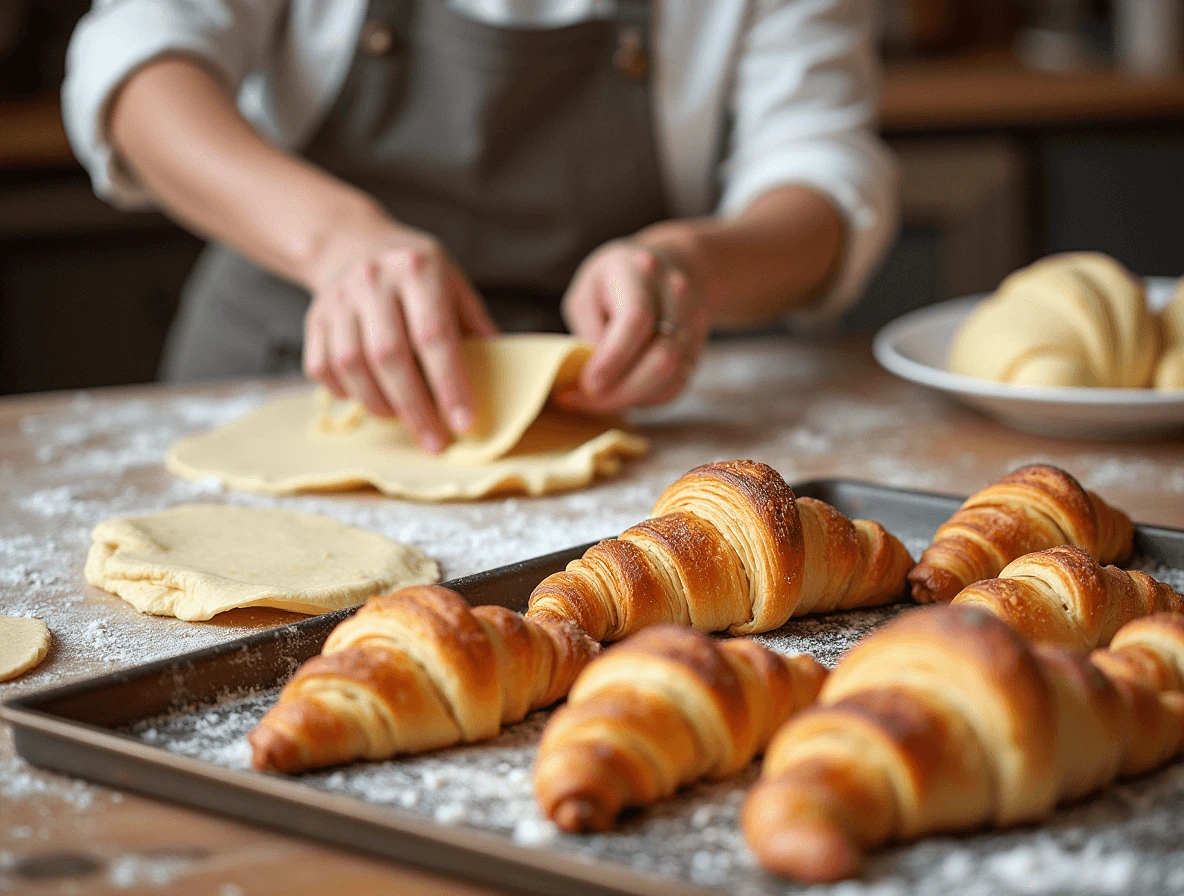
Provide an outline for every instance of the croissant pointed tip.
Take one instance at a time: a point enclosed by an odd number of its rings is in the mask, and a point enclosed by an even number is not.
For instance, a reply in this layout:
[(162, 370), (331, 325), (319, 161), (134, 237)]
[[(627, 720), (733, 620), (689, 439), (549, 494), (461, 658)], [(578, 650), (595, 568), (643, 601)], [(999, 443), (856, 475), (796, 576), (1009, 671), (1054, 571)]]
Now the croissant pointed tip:
[(304, 770), (308, 766), (303, 757), (299, 746), (287, 732), (265, 724), (261, 725), (247, 735), (251, 750), (251, 765), (255, 771), (288, 774)]
[(760, 862), (767, 870), (809, 884), (832, 882), (853, 876), (860, 869), (861, 853), (854, 843), (835, 825), (819, 821), (812, 821), (786, 825), (768, 835), (757, 851)]
[(603, 806), (597, 801), (584, 797), (569, 797), (562, 800), (554, 806), (551, 815), (552, 821), (562, 830), (568, 833), (583, 833), (610, 829), (613, 820)]
[(923, 561), (915, 566), (908, 572), (907, 577), (913, 600), (917, 603), (948, 603), (961, 589), (961, 583), (948, 570)]

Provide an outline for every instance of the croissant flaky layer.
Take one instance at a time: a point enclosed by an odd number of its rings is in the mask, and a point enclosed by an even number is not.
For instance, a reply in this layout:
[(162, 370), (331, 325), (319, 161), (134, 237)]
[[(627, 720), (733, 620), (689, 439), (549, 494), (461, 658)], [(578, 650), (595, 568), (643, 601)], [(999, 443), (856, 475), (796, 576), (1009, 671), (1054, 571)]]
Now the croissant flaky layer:
[(600, 648), (576, 627), (557, 619), (530, 620), (498, 606), (470, 607), (460, 596), (446, 588), (419, 586), (372, 598), (354, 615), (333, 629), (320, 654), (304, 663), (251, 734), (252, 760), (255, 769), (292, 772), (362, 759), (385, 759), (400, 753), (419, 752), (494, 737), (504, 724), (520, 721), (530, 710), (551, 704), (565, 695), (580, 671)]
[(1029, 554), (1012, 561), (997, 577), (969, 585), (955, 597), (953, 604), (979, 607), (1001, 619), (1031, 640), (1057, 644), (1084, 651), (1109, 644), (1116, 632), (1132, 620), (1160, 611), (1184, 612), (1184, 598), (1169, 586), (1140, 571), (1125, 571), (1113, 566), (1102, 566), (1080, 547), (1065, 545)]
[(749, 795), (742, 814), (745, 835), (761, 863), (770, 870), (807, 882), (835, 880), (855, 873), (866, 850), (892, 840), (907, 840), (929, 833), (1025, 823), (1045, 818), (1057, 803), (1093, 793), (1119, 776), (1145, 773), (1179, 754), (1184, 746), (1184, 695), (1174, 689), (1184, 678), (1184, 622), (1178, 614), (1158, 614), (1133, 622), (1114, 637), (1111, 648), (1085, 655), (1052, 645), (1033, 645), (1000, 620), (974, 607), (934, 607), (907, 613), (857, 644), (828, 678), (817, 704), (789, 721), (774, 738), (766, 755), (761, 779)]
[(998, 576), (1007, 564), (1024, 555), (1067, 543), (1082, 548), (1101, 564), (1120, 563), (1128, 558), (1132, 550), (1133, 530), (1130, 518), (1081, 486), (1069, 473), (1051, 465), (1034, 465), (1018, 469), (971, 496), (953, 516), (937, 530), (933, 543), (908, 575), (914, 599), (920, 603), (947, 602), (969, 584)]
[(752, 461), (730, 461), (699, 466), (675, 482), (660, 496), (650, 519), (624, 532), (618, 539), (601, 542), (561, 572), (546, 578), (532, 593), (527, 617), (549, 616), (573, 621), (598, 641), (613, 641), (657, 623), (689, 624), (702, 631), (730, 630), (734, 635), (773, 630), (794, 615), (886, 603), (901, 593), (912, 561), (902, 544), (874, 521), (851, 520), (823, 501), (796, 497), (780, 475), (768, 465)]
[(748, 639), (717, 641), (688, 627), (663, 625), (641, 631), (611, 648), (586, 668), (574, 684), (568, 702), (551, 717), (541, 741), (534, 774), (536, 794), (544, 813), (566, 832), (607, 830), (624, 807), (649, 804), (672, 794), (679, 786), (703, 778), (724, 779), (747, 765), (788, 717), (815, 700), (827, 672), (809, 656), (784, 657)]

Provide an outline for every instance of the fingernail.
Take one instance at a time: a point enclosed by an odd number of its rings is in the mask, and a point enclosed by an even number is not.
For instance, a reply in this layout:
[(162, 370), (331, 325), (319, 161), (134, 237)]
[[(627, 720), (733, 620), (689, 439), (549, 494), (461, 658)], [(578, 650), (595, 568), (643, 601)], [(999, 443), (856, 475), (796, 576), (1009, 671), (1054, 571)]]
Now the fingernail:
[(458, 434), (467, 432), (471, 427), (473, 423), (473, 417), (471, 413), (467, 408), (461, 407), (455, 407), (450, 413), (450, 418), (453, 430)]
[(422, 447), (427, 451), (433, 454), (438, 454), (444, 450), (446, 443), (440, 436), (434, 433), (430, 433), (423, 436), (421, 440)]

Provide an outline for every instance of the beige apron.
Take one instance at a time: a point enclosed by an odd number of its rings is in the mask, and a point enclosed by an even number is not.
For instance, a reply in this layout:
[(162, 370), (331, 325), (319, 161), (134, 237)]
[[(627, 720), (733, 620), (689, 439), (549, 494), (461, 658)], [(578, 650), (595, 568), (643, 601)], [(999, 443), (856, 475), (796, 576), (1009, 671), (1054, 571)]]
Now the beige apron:
[[(483, 24), (452, 11), (442, 0), (372, 0), (352, 66), (339, 97), (304, 154), (314, 163), (377, 197), (395, 219), (438, 236), (485, 297), (502, 327), (521, 330), (560, 330), (559, 298), (579, 263), (598, 245), (664, 218), (665, 206), (654, 140), (647, 58), (651, 32), (650, 5), (642, 0), (619, 0), (614, 16), (557, 29), (509, 29)], [(298, 371), (309, 295), (223, 247), (211, 245), (201, 257), (185, 289), (161, 369), (165, 380), (180, 381), (285, 373)]]

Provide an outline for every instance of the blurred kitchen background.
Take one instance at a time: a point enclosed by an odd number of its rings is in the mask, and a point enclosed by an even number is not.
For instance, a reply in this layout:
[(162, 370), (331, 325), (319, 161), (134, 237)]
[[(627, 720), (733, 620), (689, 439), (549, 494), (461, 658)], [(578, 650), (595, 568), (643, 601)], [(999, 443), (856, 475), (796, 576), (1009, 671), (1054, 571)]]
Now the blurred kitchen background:
[[(990, 289), (1008, 272), (1042, 254), (1076, 248), (1108, 251), (1142, 275), (1184, 273), (1184, 0), (880, 0), (881, 45), (886, 64), (881, 128), (902, 161), (904, 225), (899, 239), (864, 302), (846, 320), (848, 328), (870, 330), (905, 311), (942, 299)], [(0, 0), (0, 394), (152, 380), (180, 287), (201, 245), (157, 214), (121, 214), (95, 199), (65, 140), (57, 104), (65, 48), (74, 23), (90, 4), (76, 0)]]

